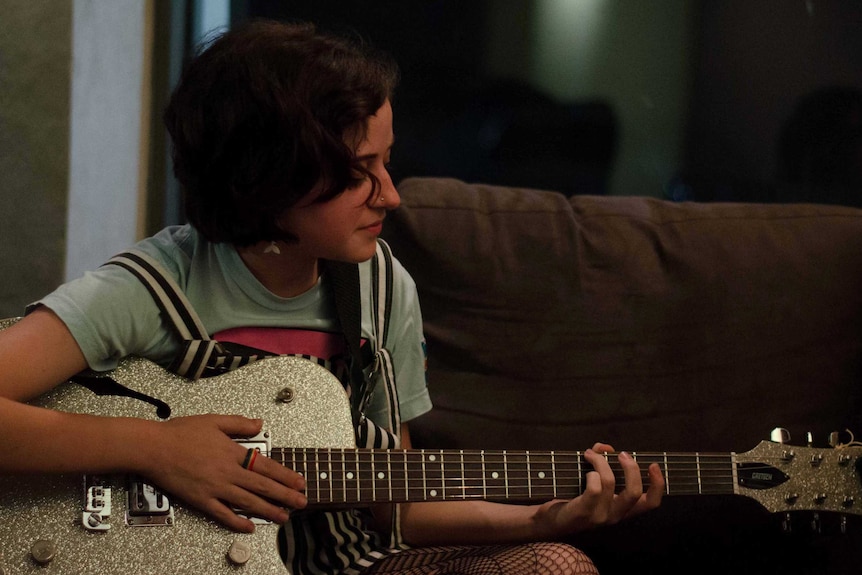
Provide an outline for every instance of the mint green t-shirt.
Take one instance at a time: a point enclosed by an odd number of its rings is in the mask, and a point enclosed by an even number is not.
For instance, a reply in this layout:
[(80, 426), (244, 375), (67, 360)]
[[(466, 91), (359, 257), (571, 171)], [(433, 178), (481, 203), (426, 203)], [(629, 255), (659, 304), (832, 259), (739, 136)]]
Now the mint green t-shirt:
[[(191, 225), (170, 227), (139, 243), (134, 248), (156, 258), (173, 277), (211, 335), (230, 330), (249, 327), (288, 328), (330, 333), (337, 332), (336, 313), (325, 275), (308, 291), (296, 297), (284, 298), (272, 294), (249, 271), (231, 244), (207, 242)], [(142, 356), (166, 367), (179, 351), (179, 343), (168, 325), (164, 322), (159, 308), (143, 284), (126, 269), (112, 265), (102, 267), (64, 285), (38, 302), (53, 310), (67, 326), (81, 348), (91, 369), (99, 371), (113, 369), (121, 358), (130, 355)], [(408, 421), (430, 410), (431, 404), (425, 381), (425, 355), (421, 313), (414, 282), (397, 260), (393, 260), (392, 304), (387, 348), (393, 358), (402, 421)], [(374, 344), (370, 262), (360, 264), (362, 314), (362, 337)], [(368, 412), (370, 419), (386, 409), (373, 401), (382, 398), (376, 393)]]

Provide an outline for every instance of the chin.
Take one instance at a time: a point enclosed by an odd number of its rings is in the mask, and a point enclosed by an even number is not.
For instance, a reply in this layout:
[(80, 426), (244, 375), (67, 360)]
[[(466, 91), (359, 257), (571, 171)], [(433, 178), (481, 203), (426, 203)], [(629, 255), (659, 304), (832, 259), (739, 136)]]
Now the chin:
[(361, 263), (370, 260), (374, 255), (376, 251), (376, 242), (365, 247), (349, 250), (347, 250), (334, 259), (349, 263)]

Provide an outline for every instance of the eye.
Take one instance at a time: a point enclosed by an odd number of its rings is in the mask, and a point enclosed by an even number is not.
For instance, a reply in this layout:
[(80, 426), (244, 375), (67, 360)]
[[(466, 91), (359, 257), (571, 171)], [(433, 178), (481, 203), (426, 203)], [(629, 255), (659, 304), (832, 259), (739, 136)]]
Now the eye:
[(355, 189), (363, 185), (369, 178), (369, 171), (362, 165), (355, 165), (351, 171), (351, 179), (348, 185), (348, 189)]

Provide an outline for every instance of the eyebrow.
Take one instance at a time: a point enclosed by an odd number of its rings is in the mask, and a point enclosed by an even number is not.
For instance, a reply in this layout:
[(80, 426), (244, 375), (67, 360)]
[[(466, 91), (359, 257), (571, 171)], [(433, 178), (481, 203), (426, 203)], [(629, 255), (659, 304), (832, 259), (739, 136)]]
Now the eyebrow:
[[(370, 153), (359, 156), (355, 156), (354, 161), (362, 162), (373, 159), (381, 155), (377, 153)], [(395, 143), (394, 136), (389, 145), (384, 152), (390, 152), (394, 146)]]

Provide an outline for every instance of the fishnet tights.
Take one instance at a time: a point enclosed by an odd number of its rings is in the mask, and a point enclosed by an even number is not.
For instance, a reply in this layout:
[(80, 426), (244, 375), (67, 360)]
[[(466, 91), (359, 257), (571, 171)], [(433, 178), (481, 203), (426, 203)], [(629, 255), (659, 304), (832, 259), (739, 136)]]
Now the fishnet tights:
[(503, 545), (476, 547), (432, 547), (406, 550), (388, 557), (377, 562), (365, 571), (363, 575), (564, 575), (587, 574), (598, 575), (598, 571), (592, 562), (582, 551), (563, 543), (535, 543), (520, 545)]

